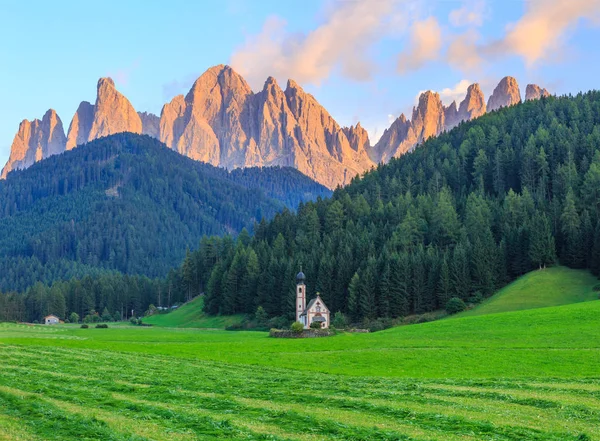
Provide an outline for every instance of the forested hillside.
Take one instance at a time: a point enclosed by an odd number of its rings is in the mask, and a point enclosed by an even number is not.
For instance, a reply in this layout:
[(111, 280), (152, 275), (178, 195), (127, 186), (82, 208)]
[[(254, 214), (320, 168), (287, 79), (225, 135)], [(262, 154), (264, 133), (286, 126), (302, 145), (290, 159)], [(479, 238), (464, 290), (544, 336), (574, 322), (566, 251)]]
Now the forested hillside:
[(270, 222), (261, 222), (252, 237), (204, 239), (198, 251), (189, 254), (179, 272), (182, 290), (190, 295), (206, 291), (205, 311), (215, 314), (251, 313), (260, 305), (272, 316), (294, 314), (294, 275), (302, 265), (307, 277), (309, 298), (318, 291), (331, 310), (347, 312), (353, 320), (403, 316), (442, 308), (452, 296), (476, 302), (525, 272), (558, 262), (573, 268), (589, 268), (598, 275), (600, 267), (600, 93), (592, 92), (574, 97), (546, 98), (493, 112), (428, 141), (414, 151), (337, 190), (331, 199), (300, 205), (297, 215), (285, 210)]
[(295, 207), (300, 202), (331, 194), (328, 190), (293, 169), (281, 168), (249, 169), (231, 172), (191, 160), (169, 149), (152, 137), (129, 134), (119, 134), (97, 140), (60, 155), (50, 157), (23, 171), (12, 172), (5, 181), (0, 181), (0, 289), (4, 291), (21, 291), (39, 281), (46, 283), (114, 270), (129, 274), (141, 274), (152, 277), (163, 276), (185, 256), (186, 247), (195, 248), (203, 235), (235, 234), (264, 217), (269, 218), (286, 206)]

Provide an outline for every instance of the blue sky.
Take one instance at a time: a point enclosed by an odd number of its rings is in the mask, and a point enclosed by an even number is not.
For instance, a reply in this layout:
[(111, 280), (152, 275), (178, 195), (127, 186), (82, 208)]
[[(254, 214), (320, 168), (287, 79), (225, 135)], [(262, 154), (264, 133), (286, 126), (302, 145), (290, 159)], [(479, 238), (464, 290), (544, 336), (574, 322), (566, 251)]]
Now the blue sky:
[(105, 0), (101, 2), (3, 0), (0, 4), (0, 140), (0, 165), (6, 161), (12, 140), (22, 119), (41, 118), (48, 108), (55, 108), (67, 129), (80, 100), (94, 101), (97, 78), (110, 75), (137, 110), (159, 113), (163, 104), (179, 93), (186, 93), (196, 77), (213, 64), (231, 64), (258, 90), (268, 75), (274, 75), (283, 87), (290, 76), (312, 93), (343, 126), (361, 121), (373, 137), (379, 137), (392, 118), (410, 110), (418, 93), (428, 89), (440, 91), (447, 104), (471, 82), (480, 82), (487, 97), (500, 78), (508, 74), (516, 77), (524, 94), (525, 84), (534, 82), (560, 95), (600, 87), (600, 0), (507, 0), (436, 0), (303, 0), (275, 1), (265, 0), (147, 1)]

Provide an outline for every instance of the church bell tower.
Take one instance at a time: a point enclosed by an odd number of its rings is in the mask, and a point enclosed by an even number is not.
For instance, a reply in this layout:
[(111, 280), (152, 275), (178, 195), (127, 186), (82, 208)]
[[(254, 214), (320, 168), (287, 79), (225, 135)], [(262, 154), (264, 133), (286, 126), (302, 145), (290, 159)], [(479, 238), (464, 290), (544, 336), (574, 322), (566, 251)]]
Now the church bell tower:
[(303, 320), (304, 316), (301, 320), (301, 315), (306, 308), (306, 296), (305, 275), (301, 270), (296, 276), (297, 282), (297, 286), (296, 291), (297, 295), (296, 302), (296, 321), (300, 322), (306, 325)]

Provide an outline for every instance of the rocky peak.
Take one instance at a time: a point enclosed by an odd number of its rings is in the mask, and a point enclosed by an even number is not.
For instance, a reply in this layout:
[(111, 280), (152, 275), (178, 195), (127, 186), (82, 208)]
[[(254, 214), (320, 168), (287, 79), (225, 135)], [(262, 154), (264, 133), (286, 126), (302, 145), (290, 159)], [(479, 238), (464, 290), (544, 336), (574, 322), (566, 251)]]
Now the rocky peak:
[(142, 124), (142, 134), (143, 134), (159, 139), (160, 137), (160, 118), (152, 113), (146, 112), (138, 112), (138, 116), (140, 117)]
[(510, 106), (521, 102), (521, 97), (518, 84), (515, 78), (508, 76), (503, 78), (494, 90), (487, 103), (487, 111), (492, 111), (497, 110), (502, 107)]
[(539, 99), (543, 97), (547, 97), (551, 95), (550, 94), (545, 88), (541, 88), (541, 87), (535, 84), (528, 84), (526, 87), (526, 93), (525, 100), (532, 100)]
[(175, 149), (177, 140), (181, 137), (184, 129), (184, 122), (183, 118), (186, 110), (186, 103), (183, 95), (178, 95), (162, 107), (159, 126), (159, 139), (169, 147)]
[(467, 93), (464, 100), (461, 103), (458, 112), (459, 121), (467, 121), (483, 115), (486, 113), (486, 105), (484, 95), (478, 83), (474, 83), (468, 87)]
[(417, 143), (421, 143), (431, 137), (436, 136), (444, 130), (445, 117), (444, 110), (439, 94), (430, 90), (421, 94), (419, 98), (419, 102), (417, 107), (413, 109), (412, 123), (413, 129), (417, 137)]
[(9, 159), (3, 169), (0, 177), (4, 179), (10, 171), (29, 167), (35, 162), (55, 154), (61, 153), (65, 150), (66, 140), (62, 121), (54, 110), (50, 108), (44, 115), (41, 121), (37, 118), (32, 121), (24, 120), (20, 123), (18, 131), (13, 140)]
[(448, 130), (456, 126), (460, 122), (457, 105), (456, 101), (453, 101), (448, 107), (444, 107), (444, 111), (445, 127)]
[(111, 78), (102, 78), (98, 81), (97, 88), (97, 97), (94, 109), (94, 118), (87, 141), (117, 133), (125, 132), (142, 133), (142, 122), (139, 116), (131, 104), (126, 97), (116, 90), (114, 82)]
[(81, 144), (88, 142), (91, 128), (94, 121), (94, 116), (95, 110), (94, 105), (86, 101), (80, 102), (80, 104), (70, 124), (67, 137), (66, 150), (70, 150)]
[(342, 128), (342, 129), (348, 140), (351, 148), (355, 151), (368, 151), (370, 147), (370, 143), (367, 131), (360, 125), (360, 121), (354, 126), (346, 127)]
[(369, 150), (369, 156), (374, 163), (388, 162), (391, 158), (400, 156), (410, 150), (417, 142), (417, 137), (410, 121), (402, 113), (383, 134), (373, 148)]

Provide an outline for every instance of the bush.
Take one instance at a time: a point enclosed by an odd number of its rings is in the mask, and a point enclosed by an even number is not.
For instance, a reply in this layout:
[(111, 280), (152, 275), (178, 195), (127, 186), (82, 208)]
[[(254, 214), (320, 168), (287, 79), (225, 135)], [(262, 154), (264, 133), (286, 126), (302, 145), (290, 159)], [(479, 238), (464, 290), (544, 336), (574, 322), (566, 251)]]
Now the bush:
[(109, 312), (107, 308), (105, 307), (102, 313), (101, 320), (102, 318), (102, 321), (108, 322), (112, 321), (112, 316)]
[(34, 320), (33, 323), (34, 324), (39, 324), (39, 321), (38, 320)]
[(459, 312), (463, 311), (466, 309), (466, 305), (464, 301), (461, 299), (456, 297), (452, 297), (447, 303), (445, 307), (446, 311), (450, 314), (455, 314)]
[(88, 329), (89, 327), (88, 325), (84, 323), (84, 324), (81, 325), (81, 328), (84, 329)]
[(268, 322), (268, 315), (262, 306), (258, 306), (258, 307), (255, 313), (254, 318), (256, 322), (256, 326), (259, 327), (266, 327)]
[(313, 329), (321, 329), (321, 324), (322, 323), (313, 321), (310, 325), (310, 328)]
[(344, 314), (340, 311), (339, 311), (335, 313), (332, 324), (335, 328), (340, 329), (344, 329), (347, 325), (347, 320)]
[(290, 328), (293, 332), (298, 333), (302, 333), (304, 329), (304, 327), (302, 323), (298, 322), (293, 322)]
[(594, 290), (592, 291), (599, 292), (600, 292), (600, 283), (595, 285), (594, 285), (592, 289)]
[(77, 313), (73, 312), (69, 315), (69, 321), (72, 323), (78, 323), (80, 319), (79, 315)]
[(484, 298), (484, 297), (480, 291), (476, 291), (472, 296), (468, 298), (468, 302), (474, 304), (479, 304)]
[(97, 328), (105, 329), (109, 327), (108, 326), (107, 324), (98, 324), (94, 327)]
[(137, 325), (138, 323), (138, 319), (134, 317), (131, 317), (130, 320), (129, 320), (132, 325)]
[(288, 319), (284, 316), (278, 316), (271, 318), (268, 322), (268, 326), (271, 328), (284, 329), (289, 328), (290, 324), (290, 320)]

